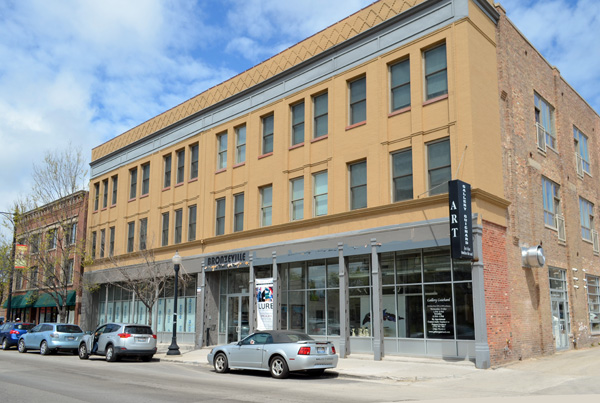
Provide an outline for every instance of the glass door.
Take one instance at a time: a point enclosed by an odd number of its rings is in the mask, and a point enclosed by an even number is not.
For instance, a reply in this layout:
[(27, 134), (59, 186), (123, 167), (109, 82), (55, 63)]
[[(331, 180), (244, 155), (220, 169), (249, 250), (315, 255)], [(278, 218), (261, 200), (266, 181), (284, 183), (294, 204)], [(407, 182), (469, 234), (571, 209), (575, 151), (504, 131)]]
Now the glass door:
[(249, 297), (246, 295), (230, 295), (227, 299), (228, 306), (227, 313), (227, 343), (235, 342), (239, 341), (248, 336), (249, 330)]
[(557, 350), (564, 350), (569, 348), (569, 338), (570, 328), (567, 289), (566, 276), (565, 270), (550, 268), (549, 273), (551, 304), (552, 324), (552, 328), (555, 344)]

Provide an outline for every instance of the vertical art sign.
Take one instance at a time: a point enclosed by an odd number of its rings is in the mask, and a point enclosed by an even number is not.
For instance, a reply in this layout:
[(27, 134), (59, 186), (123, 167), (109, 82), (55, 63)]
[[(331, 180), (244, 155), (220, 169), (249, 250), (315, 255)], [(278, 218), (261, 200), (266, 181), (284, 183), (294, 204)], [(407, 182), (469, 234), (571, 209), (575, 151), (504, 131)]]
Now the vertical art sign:
[(473, 254), (472, 217), (471, 206), (471, 186), (468, 184), (459, 180), (453, 180), (448, 182), (449, 198), (451, 255), (453, 259), (473, 259)]
[(27, 258), (28, 246), (26, 245), (16, 244), (15, 247), (14, 265), (15, 269), (22, 269), (26, 268), (27, 264)]
[(256, 288), (257, 314), (257, 330), (273, 330), (273, 278), (267, 278), (265, 279), (256, 279)]

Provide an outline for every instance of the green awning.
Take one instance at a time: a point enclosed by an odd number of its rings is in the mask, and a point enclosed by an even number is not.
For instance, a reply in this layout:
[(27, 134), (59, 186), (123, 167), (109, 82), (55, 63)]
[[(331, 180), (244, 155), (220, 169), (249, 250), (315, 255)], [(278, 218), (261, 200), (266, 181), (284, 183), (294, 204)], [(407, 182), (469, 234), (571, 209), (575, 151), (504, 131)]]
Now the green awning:
[[(45, 294), (41, 294), (33, 306), (37, 308), (46, 307), (54, 307), (57, 305), (55, 299), (53, 299), (51, 295), (47, 293), (43, 293)], [(70, 290), (67, 295), (67, 306), (74, 306), (76, 298), (76, 290)], [(62, 298), (61, 301), (62, 303)]]
[(29, 291), (24, 295), (13, 295), (11, 301), (11, 309), (15, 309), (26, 308), (33, 306), (35, 299), (34, 294), (35, 296), (35, 291)]

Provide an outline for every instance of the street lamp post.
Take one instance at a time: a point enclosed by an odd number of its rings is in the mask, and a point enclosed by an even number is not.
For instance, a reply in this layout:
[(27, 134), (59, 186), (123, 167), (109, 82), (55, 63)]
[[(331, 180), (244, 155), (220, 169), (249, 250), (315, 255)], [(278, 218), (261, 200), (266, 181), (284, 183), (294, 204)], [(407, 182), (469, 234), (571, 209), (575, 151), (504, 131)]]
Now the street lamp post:
[(180, 355), (180, 351), (177, 342), (176, 328), (177, 326), (177, 308), (178, 286), (178, 275), (182, 259), (176, 250), (176, 252), (172, 259), (174, 267), (175, 276), (174, 287), (174, 306), (173, 321), (172, 340), (171, 344), (168, 348), (167, 355)]
[(12, 321), (12, 293), (14, 272), (15, 260), (16, 235), (16, 226), (14, 222), (14, 214), (6, 212), (0, 212), (0, 214), (13, 218), (13, 236), (11, 254), (11, 260), (10, 262), (11, 266), (10, 271), (7, 301), (6, 310), (6, 321)]

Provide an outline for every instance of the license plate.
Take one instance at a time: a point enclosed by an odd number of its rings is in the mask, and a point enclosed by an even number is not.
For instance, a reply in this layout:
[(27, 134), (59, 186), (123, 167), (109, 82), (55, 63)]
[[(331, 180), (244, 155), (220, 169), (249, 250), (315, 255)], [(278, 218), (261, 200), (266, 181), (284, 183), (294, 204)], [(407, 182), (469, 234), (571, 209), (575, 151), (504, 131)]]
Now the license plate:
[(75, 338), (71, 336), (70, 336), (68, 337), (67, 338), (68, 341), (73, 341)]
[(139, 342), (147, 342), (147, 338), (141, 337), (136, 337), (136, 341)]
[(317, 347), (317, 353), (320, 354), (324, 354), (325, 352), (325, 347)]

